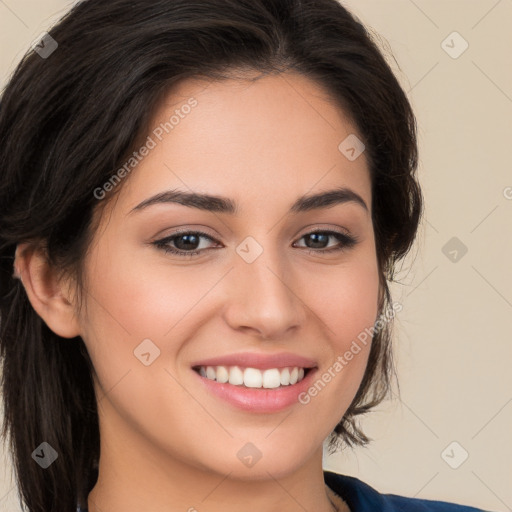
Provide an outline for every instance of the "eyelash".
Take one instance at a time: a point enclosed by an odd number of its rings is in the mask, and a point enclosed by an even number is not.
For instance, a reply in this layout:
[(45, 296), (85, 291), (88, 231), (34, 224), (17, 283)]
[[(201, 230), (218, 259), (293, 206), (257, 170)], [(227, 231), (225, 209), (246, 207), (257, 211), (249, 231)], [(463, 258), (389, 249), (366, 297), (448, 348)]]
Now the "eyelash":
[[(175, 239), (187, 235), (199, 235), (208, 239), (214, 242), (218, 242), (206, 233), (201, 231), (183, 231), (153, 242), (151, 243), (166, 253), (170, 253), (174, 255), (185, 257), (191, 257), (199, 254), (206, 249), (190, 251), (185, 251), (173, 248), (168, 244)], [(316, 234), (322, 234), (335, 237), (341, 242), (341, 246), (327, 249), (314, 249), (306, 248), (308, 253), (329, 253), (347, 250), (355, 246), (359, 240), (357, 237), (336, 231), (316, 229), (303, 235), (299, 240), (309, 235)]]

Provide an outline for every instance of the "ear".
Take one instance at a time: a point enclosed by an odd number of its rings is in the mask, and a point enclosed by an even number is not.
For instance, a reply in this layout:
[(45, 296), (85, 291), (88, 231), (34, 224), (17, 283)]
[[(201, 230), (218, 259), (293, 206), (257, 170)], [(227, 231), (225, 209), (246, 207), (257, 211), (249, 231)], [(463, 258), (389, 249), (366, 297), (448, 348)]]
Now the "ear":
[(26, 244), (19, 244), (16, 251), (15, 266), (15, 272), (19, 275), (33, 308), (51, 330), (61, 337), (72, 338), (80, 335), (80, 327), (71, 300), (67, 283), (63, 281), (59, 282), (56, 271), (48, 262), (45, 251), (42, 247)]

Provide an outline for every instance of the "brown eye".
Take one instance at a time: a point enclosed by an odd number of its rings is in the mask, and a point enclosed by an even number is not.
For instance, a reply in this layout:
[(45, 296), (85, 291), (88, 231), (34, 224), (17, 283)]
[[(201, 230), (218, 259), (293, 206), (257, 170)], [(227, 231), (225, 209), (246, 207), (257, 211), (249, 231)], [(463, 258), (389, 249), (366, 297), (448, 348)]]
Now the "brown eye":
[(198, 250), (200, 243), (203, 238), (213, 242), (217, 242), (214, 239), (204, 232), (196, 231), (192, 231), (188, 232), (181, 232), (153, 242), (153, 244), (165, 252), (181, 256), (191, 256), (199, 254), (208, 248), (203, 247)]
[[(342, 233), (334, 231), (322, 231), (318, 230), (305, 235), (300, 239), (304, 239), (306, 244), (306, 248), (313, 249), (311, 252), (323, 252), (323, 253), (348, 249), (354, 246), (359, 241), (355, 237)], [(334, 238), (338, 241), (338, 245), (328, 248), (329, 240)]]

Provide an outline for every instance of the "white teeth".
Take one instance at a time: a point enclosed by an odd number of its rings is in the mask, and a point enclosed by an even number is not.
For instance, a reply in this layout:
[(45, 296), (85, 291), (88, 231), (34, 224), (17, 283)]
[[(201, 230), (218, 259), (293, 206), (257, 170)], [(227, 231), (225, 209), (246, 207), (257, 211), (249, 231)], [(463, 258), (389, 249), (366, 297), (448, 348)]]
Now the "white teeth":
[(243, 372), (239, 369), (241, 368), (234, 366), (236, 367), (231, 367), (229, 370), (229, 384), (236, 385), (240, 385), (244, 384), (244, 377)]
[(227, 383), (229, 380), (229, 372), (227, 368), (223, 366), (218, 366), (216, 370), (216, 380), (221, 383)]
[(249, 367), (247, 368), (241, 368), (237, 366), (225, 367), (227, 366), (200, 366), (199, 371), (200, 375), (211, 380), (215, 380), (220, 383), (227, 383), (238, 386), (244, 386), (250, 388), (262, 388), (273, 389), (282, 386), (293, 385), (303, 379), (305, 374), (305, 369), (297, 367), (275, 368), (263, 370)]
[(263, 388), (276, 388), (281, 385), (280, 378), (280, 373), (278, 369), (268, 369), (263, 372)]
[(214, 380), (216, 377), (216, 372), (214, 368), (210, 366), (209, 365), (206, 369), (206, 377), (209, 379)]
[(263, 379), (261, 371), (257, 369), (251, 368), (246, 368), (244, 371), (244, 385), (247, 387), (257, 388), (261, 388)]
[(283, 385), (289, 385), (290, 383), (290, 372), (288, 368), (284, 368), (280, 373), (280, 384)]

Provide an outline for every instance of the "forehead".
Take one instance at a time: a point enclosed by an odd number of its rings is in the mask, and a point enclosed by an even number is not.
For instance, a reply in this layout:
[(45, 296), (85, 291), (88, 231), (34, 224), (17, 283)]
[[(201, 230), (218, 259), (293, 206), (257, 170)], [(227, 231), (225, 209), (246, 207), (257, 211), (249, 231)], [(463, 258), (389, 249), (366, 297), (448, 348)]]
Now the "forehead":
[(180, 189), (236, 198), (244, 213), (244, 201), (257, 203), (268, 208), (271, 202), (293, 203), (298, 197), (310, 192), (345, 186), (355, 190), (371, 206), (371, 184), (365, 153), (351, 162), (340, 149), (340, 144), (349, 137), (361, 137), (354, 125), (320, 85), (295, 72), (260, 77), (254, 81), (240, 78), (211, 81), (200, 79), (182, 80), (170, 90), (156, 109), (141, 144), (151, 147), (126, 179), (119, 200), (125, 214), (143, 199), (169, 189)]

